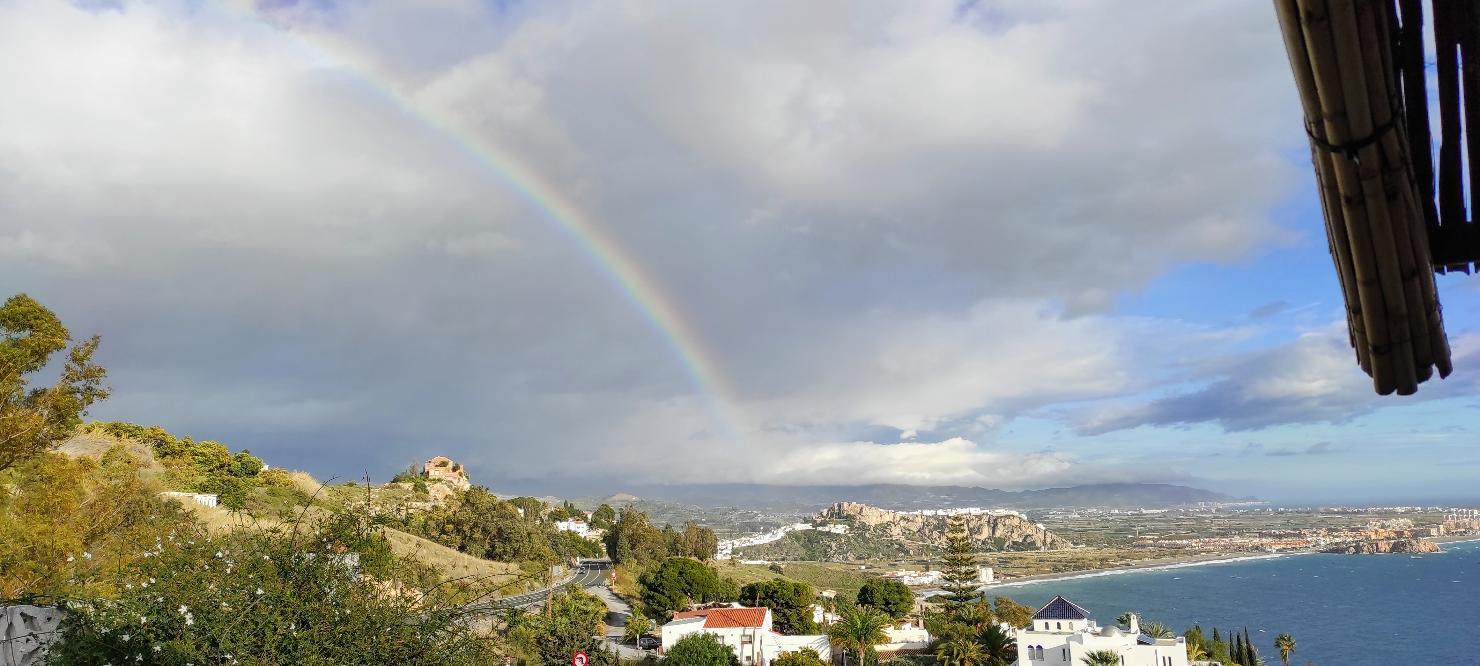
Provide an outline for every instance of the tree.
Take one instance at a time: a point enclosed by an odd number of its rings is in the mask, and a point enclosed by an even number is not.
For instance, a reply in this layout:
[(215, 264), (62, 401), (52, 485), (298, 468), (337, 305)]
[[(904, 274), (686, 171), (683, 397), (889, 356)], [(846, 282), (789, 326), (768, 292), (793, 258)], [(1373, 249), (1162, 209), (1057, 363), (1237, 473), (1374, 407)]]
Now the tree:
[(997, 621), (990, 605), (983, 599), (966, 604), (957, 611), (954, 621), (968, 627), (973, 631), (978, 631), (988, 626), (994, 625)]
[(600, 599), (573, 586), (554, 594), (547, 604), (544, 612), (521, 615), (510, 629), (511, 643), (533, 662), (540, 664), (567, 664), (575, 652), (586, 651), (594, 663), (615, 663), (615, 657), (606, 652), (600, 637), (601, 622), (606, 613), (606, 606)]
[(1027, 626), (1031, 623), (1034, 610), (1017, 602), (1009, 597), (1003, 596), (993, 597), (994, 612), (998, 620), (1014, 628), (1022, 628)]
[(653, 628), (653, 622), (646, 617), (639, 609), (634, 609), (628, 619), (624, 627), (623, 640), (627, 642), (637, 643), (640, 638)]
[(1193, 625), (1195, 626), (1183, 633), (1187, 648), (1189, 661), (1205, 660), (1210, 657), (1208, 642), (1201, 629), (1200, 625)]
[(740, 590), (739, 597), (741, 601), (754, 606), (771, 608), (774, 626), (779, 633), (789, 635), (815, 634), (819, 630), (813, 619), (813, 606), (816, 596), (812, 586), (802, 582), (778, 578), (769, 581), (764, 581), (748, 584)]
[(1173, 630), (1166, 625), (1159, 622), (1151, 621), (1140, 626), (1140, 632), (1153, 638), (1174, 638), (1175, 634)]
[(540, 525), (530, 523), (520, 515), (514, 502), (501, 500), (481, 486), (474, 486), (461, 494), (454, 503), (408, 517), (402, 526), (411, 531), (468, 554), (495, 561), (549, 564), (557, 560), (549, 539)]
[(818, 652), (811, 648), (803, 648), (798, 651), (788, 652), (784, 653), (772, 661), (772, 666), (828, 666), (827, 662), (823, 661)]
[(1121, 662), (1121, 658), (1116, 652), (1109, 650), (1101, 650), (1088, 652), (1080, 661), (1087, 666), (1119, 666)]
[(119, 569), (138, 557), (142, 545), (164, 540), (180, 525), (192, 523), (191, 514), (176, 502), (159, 498), (157, 489), (140, 478), (141, 463), (121, 445), (113, 445), (98, 459), (47, 452), (23, 461), (0, 475), (0, 584), (0, 600), (37, 595), (55, 597), (84, 597), (111, 593), (112, 579), (101, 574)]
[(702, 526), (693, 520), (685, 524), (685, 530), (678, 537), (680, 546), (674, 554), (692, 557), (706, 561), (713, 559), (717, 552), (718, 539), (713, 530)]
[(1243, 636), (1242, 640), (1244, 656), (1244, 666), (1259, 666), (1262, 660), (1255, 645), (1250, 639), (1247, 627), (1244, 627)]
[(31, 387), (27, 377), (43, 369), (55, 353), (64, 350), (72, 338), (57, 316), (38, 302), (22, 293), (8, 298), (0, 308), (0, 471), (51, 449), (72, 433), (90, 405), (109, 396), (102, 384), (107, 372), (91, 361), (100, 339), (94, 336), (71, 347), (55, 383), (45, 387)]
[(1288, 666), (1290, 654), (1296, 650), (1296, 642), (1292, 635), (1288, 633), (1279, 633), (1274, 640), (1274, 645), (1279, 652), (1282, 663)]
[(838, 620), (829, 627), (827, 634), (833, 644), (856, 655), (861, 663), (867, 663), (878, 660), (874, 646), (888, 641), (888, 637), (884, 630), (890, 624), (888, 616), (875, 609), (862, 607), (844, 608)]
[(1000, 626), (993, 624), (981, 628), (976, 635), (976, 641), (981, 647), (984, 666), (1007, 666), (1017, 660), (1017, 649), (1015, 641)]
[(702, 603), (734, 600), (738, 592), (733, 581), (720, 577), (713, 568), (690, 558), (672, 557), (666, 559), (658, 566), (643, 573), (638, 580), (641, 602), (649, 615), (667, 617), (674, 612), (685, 608), (691, 603)]
[(981, 646), (975, 641), (964, 635), (957, 635), (941, 641), (937, 645), (935, 651), (937, 662), (943, 666), (985, 666), (987, 662)]
[(524, 521), (535, 523), (541, 522), (543, 520), (546, 508), (546, 504), (542, 501), (534, 497), (521, 496), (508, 500), (513, 506), (517, 508)]
[(614, 523), (616, 518), (616, 514), (614, 510), (610, 505), (603, 503), (594, 510), (592, 514), (590, 523), (593, 528), (606, 530), (611, 528)]
[(894, 620), (898, 620), (909, 614), (914, 609), (914, 596), (909, 587), (897, 580), (878, 578), (870, 578), (859, 590), (856, 596), (856, 601), (859, 606), (875, 608), (888, 615)]
[(979, 574), (971, 540), (968, 534), (964, 518), (960, 516), (951, 516), (942, 564), (944, 600), (947, 612), (953, 615), (957, 614), (966, 605), (979, 598)]
[(703, 632), (698, 632), (687, 635), (680, 639), (668, 650), (665, 662), (678, 666), (740, 666), (739, 658), (732, 649), (725, 645), (714, 635)]
[(646, 514), (627, 507), (621, 511), (611, 529), (606, 532), (605, 541), (608, 555), (618, 564), (635, 563), (639, 565), (647, 565), (658, 561), (669, 555), (669, 546), (662, 532), (650, 523)]

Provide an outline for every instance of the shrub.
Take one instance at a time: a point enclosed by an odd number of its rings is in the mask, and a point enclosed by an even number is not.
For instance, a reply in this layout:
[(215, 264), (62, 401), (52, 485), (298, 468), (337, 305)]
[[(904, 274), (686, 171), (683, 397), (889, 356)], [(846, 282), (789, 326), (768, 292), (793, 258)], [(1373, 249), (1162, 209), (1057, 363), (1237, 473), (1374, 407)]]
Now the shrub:
[(53, 453), (42, 453), (0, 473), (0, 598), (57, 597), (112, 593), (112, 581), (102, 573), (122, 567), (139, 556), (140, 551), (175, 527), (194, 520), (176, 503), (160, 499), (155, 489), (138, 478), (139, 462), (120, 446), (113, 446), (98, 460), (68, 457)]
[(680, 639), (668, 650), (665, 662), (677, 666), (740, 666), (740, 662), (735, 653), (715, 636), (711, 634), (701, 632), (688, 635)]
[(804, 648), (798, 651), (785, 653), (773, 661), (771, 666), (827, 666), (827, 662), (822, 660), (818, 652), (811, 648)]
[(61, 665), (136, 662), (157, 664), (228, 663), (460, 664), (491, 663), (490, 644), (474, 635), (462, 620), (463, 610), (434, 598), (423, 597), (396, 577), (396, 561), (381, 538), (362, 518), (340, 513), (308, 533), (294, 535), (291, 529), (240, 530), (221, 537), (187, 527), (153, 544), (148, 553), (118, 573), (119, 597), (115, 600), (68, 603), (63, 636), (53, 659)]

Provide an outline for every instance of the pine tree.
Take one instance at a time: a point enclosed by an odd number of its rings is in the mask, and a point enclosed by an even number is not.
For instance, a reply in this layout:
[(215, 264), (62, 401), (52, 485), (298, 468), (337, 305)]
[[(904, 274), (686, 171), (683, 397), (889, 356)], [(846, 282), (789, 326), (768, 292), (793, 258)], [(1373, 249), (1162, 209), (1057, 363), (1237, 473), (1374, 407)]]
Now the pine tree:
[(1252, 642), (1249, 637), (1248, 629), (1245, 627), (1243, 635), (1244, 653), (1245, 659), (1244, 666), (1259, 666), (1260, 661), (1256, 646)]
[(967, 532), (964, 517), (954, 516), (950, 518), (943, 559), (942, 572), (945, 583), (942, 587), (944, 592), (946, 610), (953, 616), (958, 615), (966, 606), (979, 598), (979, 573), (970, 538)]

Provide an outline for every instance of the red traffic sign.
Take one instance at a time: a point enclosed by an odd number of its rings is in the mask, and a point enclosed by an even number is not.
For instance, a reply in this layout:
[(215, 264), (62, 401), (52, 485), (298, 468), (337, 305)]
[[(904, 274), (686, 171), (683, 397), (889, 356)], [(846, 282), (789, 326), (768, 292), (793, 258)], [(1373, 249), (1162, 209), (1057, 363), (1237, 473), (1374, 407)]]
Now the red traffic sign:
[(589, 656), (583, 651), (578, 651), (573, 655), (571, 660), (572, 666), (588, 666), (589, 660)]

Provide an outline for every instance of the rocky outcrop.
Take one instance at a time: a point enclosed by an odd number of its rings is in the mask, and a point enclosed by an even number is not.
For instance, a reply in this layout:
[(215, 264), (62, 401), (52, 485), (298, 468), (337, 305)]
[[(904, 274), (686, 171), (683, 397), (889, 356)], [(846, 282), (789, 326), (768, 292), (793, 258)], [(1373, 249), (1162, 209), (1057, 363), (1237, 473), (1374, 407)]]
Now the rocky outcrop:
[(1420, 539), (1411, 539), (1373, 540), (1340, 544), (1323, 550), (1322, 552), (1342, 554), (1386, 554), (1409, 553), (1434, 553), (1441, 552), (1440, 547), (1431, 540), (1418, 538)]
[[(938, 513), (897, 512), (855, 502), (838, 502), (819, 513), (816, 519), (820, 522), (837, 522), (847, 524), (876, 536), (904, 542), (940, 547), (944, 545), (951, 516)], [(1003, 511), (959, 514), (974, 545), (981, 550), (1026, 550), (1059, 549), (1072, 547), (1072, 543), (1015, 512)]]

